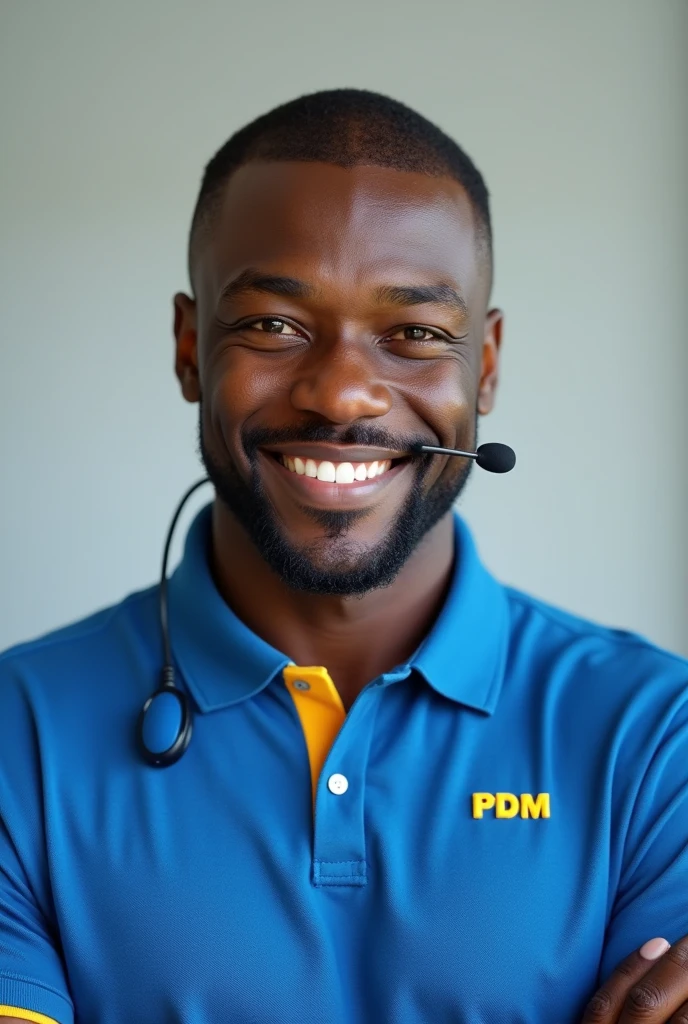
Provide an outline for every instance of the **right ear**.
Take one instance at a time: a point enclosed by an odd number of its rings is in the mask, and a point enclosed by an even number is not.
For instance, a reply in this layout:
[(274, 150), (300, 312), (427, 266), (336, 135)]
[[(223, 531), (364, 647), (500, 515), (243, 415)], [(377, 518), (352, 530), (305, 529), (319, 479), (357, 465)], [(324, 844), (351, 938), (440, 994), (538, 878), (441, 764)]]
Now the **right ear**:
[(201, 394), (198, 365), (198, 355), (196, 321), (196, 302), (184, 293), (177, 293), (174, 298), (174, 331), (176, 342), (175, 371), (181, 386), (183, 396), (190, 404), (199, 402)]

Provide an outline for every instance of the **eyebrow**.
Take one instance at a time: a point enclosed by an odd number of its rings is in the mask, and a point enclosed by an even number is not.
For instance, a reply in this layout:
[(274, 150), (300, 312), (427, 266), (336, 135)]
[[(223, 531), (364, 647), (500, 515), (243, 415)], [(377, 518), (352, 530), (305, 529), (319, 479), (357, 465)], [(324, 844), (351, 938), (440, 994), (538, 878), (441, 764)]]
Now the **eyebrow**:
[(223, 288), (219, 300), (229, 300), (248, 292), (260, 292), (298, 298), (307, 298), (315, 296), (315, 289), (300, 280), (290, 277), (265, 274), (254, 268), (247, 268)]
[(447, 285), (413, 286), (400, 286), (384, 285), (375, 290), (374, 296), (380, 302), (384, 302), (396, 305), (409, 306), (423, 304), (432, 304), (444, 306), (452, 311), (467, 315), (468, 311), (466, 302), (457, 290)]
[[(298, 279), (286, 276), (265, 274), (254, 268), (247, 268), (223, 288), (220, 297), (220, 301), (228, 301), (240, 295), (252, 292), (258, 292), (302, 299), (315, 297), (317, 292), (314, 287)], [(375, 289), (373, 296), (377, 302), (401, 306), (410, 306), (424, 304), (436, 304), (466, 316), (468, 311), (466, 302), (457, 290), (448, 285), (406, 286), (393, 285), (382, 285)]]

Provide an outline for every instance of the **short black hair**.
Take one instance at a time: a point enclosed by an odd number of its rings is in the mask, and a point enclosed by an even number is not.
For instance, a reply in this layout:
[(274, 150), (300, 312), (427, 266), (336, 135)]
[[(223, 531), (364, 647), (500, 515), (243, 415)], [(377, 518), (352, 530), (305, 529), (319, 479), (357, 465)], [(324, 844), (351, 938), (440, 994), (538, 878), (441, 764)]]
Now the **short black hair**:
[(255, 119), (232, 135), (206, 166), (192, 220), (189, 241), (189, 274), (197, 236), (216, 210), (227, 182), (233, 172), (250, 161), (321, 161), (347, 168), (365, 164), (438, 176), (450, 176), (460, 183), (470, 199), (476, 220), (479, 238), (486, 252), (488, 265), (492, 262), (492, 235), (488, 191), (482, 176), (471, 160), (458, 144), (430, 121), (401, 102), (378, 93), (359, 89), (344, 88), (314, 92), (292, 100)]

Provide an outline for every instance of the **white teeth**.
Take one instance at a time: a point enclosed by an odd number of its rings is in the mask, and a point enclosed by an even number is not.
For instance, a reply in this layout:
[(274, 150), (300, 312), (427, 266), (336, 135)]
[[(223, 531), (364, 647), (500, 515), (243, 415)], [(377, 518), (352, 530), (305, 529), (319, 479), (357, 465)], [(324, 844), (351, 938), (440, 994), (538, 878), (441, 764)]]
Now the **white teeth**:
[(391, 460), (375, 461), (369, 464), (361, 463), (354, 464), (349, 462), (335, 463), (325, 460), (319, 463), (312, 459), (304, 459), (297, 457), (282, 456), (281, 461), (290, 471), (326, 482), (342, 484), (346, 484), (375, 478), (391, 468)]
[(342, 463), (336, 466), (335, 477), (336, 483), (353, 483), (355, 478), (354, 468), (351, 463)]

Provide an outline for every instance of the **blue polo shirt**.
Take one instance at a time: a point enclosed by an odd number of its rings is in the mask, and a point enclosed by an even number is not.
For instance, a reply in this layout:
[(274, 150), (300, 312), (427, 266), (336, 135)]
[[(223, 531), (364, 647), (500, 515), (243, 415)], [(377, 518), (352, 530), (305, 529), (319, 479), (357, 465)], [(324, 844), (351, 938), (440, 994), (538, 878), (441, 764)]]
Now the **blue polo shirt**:
[(298, 666), (243, 625), (217, 593), (208, 568), (210, 507), (196, 517), (170, 585), (170, 623), (179, 683), (192, 698), (195, 733), (181, 761), (166, 769), (148, 767), (136, 752), (135, 727), (140, 708), (158, 684), (161, 656), (157, 586), (74, 625), (7, 652), (0, 661), (0, 1012), (40, 1022), (99, 1024), (275, 1024), (400, 1024), (513, 1022), (577, 1024), (587, 999), (621, 959), (656, 934), (674, 942), (688, 932), (688, 663), (631, 634), (598, 627), (503, 586), (482, 566), (465, 523), (454, 514), (457, 559), (450, 589), (439, 618), (410, 661), (369, 682), (346, 714), (326, 666)]

